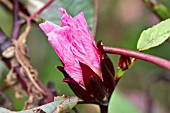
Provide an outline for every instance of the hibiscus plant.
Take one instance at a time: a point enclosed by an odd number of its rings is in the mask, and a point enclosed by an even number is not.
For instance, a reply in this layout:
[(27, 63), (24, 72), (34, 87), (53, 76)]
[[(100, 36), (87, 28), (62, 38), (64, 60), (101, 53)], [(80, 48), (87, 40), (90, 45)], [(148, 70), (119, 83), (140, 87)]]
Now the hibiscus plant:
[[(13, 25), (10, 38), (5, 32), (5, 30), (0, 25), (0, 45), (1, 59), (9, 69), (9, 71), (5, 77), (4, 83), (1, 87), (0, 92), (0, 105), (2, 106), (0, 109), (0, 113), (16, 113), (14, 107), (12, 100), (4, 92), (11, 87), (13, 90), (16, 98), (22, 98), (27, 95), (28, 99), (24, 102), (23, 110), (17, 113), (67, 113), (72, 112), (79, 113), (75, 105), (84, 104), (93, 104), (99, 107), (101, 113), (115, 113), (114, 109), (108, 110), (111, 99), (114, 101), (115, 98), (111, 98), (114, 93), (120, 80), (127, 70), (135, 66), (136, 60), (142, 60), (156, 65), (166, 70), (170, 71), (170, 61), (160, 57), (144, 53), (143, 51), (160, 45), (168, 41), (170, 34), (170, 18), (170, 13), (167, 7), (160, 2), (149, 0), (143, 0), (143, 5), (145, 4), (161, 21), (152, 27), (143, 31), (140, 36), (137, 43), (137, 50), (132, 50), (120, 48), (106, 46), (102, 43), (102, 39), (95, 43), (95, 38), (98, 16), (98, 2), (103, 2), (96, 0), (39, 0), (0, 0), (0, 7), (4, 7), (9, 13), (13, 14)], [(67, 84), (74, 94), (74, 97), (67, 94), (59, 95), (58, 89), (54, 87), (58, 85), (58, 83), (49, 82), (47, 87), (39, 80), (37, 71), (31, 64), (29, 55), (27, 51), (26, 44), (27, 38), (32, 27), (32, 23), (37, 24), (47, 38), (54, 51), (58, 56), (62, 65), (58, 65), (56, 68), (62, 73), (64, 77), (63, 82), (68, 83)], [(120, 57), (117, 64), (110, 59), (108, 54), (119, 55)], [(145, 113), (158, 113), (151, 110), (151, 101), (148, 100), (149, 106)], [(163, 79), (170, 80), (169, 76), (163, 76), (156, 78), (154, 75), (154, 80)], [(46, 67), (46, 64), (42, 64), (44, 68), (52, 68), (54, 67)], [(125, 109), (124, 104), (118, 109)], [(56, 79), (60, 76), (55, 75)], [(48, 58), (50, 59), (50, 54), (48, 54)], [(39, 54), (39, 50), (35, 51)], [(40, 37), (39, 35), (34, 38)]]

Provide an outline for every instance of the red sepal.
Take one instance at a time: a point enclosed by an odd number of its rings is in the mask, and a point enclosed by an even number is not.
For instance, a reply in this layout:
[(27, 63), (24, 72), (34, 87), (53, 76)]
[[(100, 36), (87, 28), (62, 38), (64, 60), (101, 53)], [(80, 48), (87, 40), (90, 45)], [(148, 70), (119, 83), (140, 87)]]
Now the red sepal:
[(95, 100), (102, 105), (103, 104), (108, 102), (107, 97), (106, 91), (103, 84), (101, 87), (100, 85), (94, 77), (93, 75), (91, 78), (90, 76), (90, 80), (92, 84), (94, 95)]
[(68, 75), (64, 69), (65, 68), (61, 66), (57, 66), (57, 70), (58, 69), (64, 74), (65, 78), (63, 79), (63, 83), (64, 82), (68, 83), (69, 86), (72, 90), (77, 96), (85, 101), (90, 102), (94, 102), (95, 100), (92, 96), (91, 94), (90, 96), (90, 93), (86, 91), (86, 90), (82, 88), (83, 87), (79, 85), (81, 84), (79, 84), (73, 79)]
[(66, 72), (64, 69), (64, 67), (60, 66), (55, 67), (64, 74), (63, 75), (67, 78), (70, 78), (71, 80), (71, 78)]
[(102, 80), (101, 79), (91, 68), (84, 64), (80, 62), (80, 67), (81, 65), (83, 75), (83, 79), (85, 86), (85, 87), (87, 91), (92, 93), (93, 95), (94, 91), (93, 93), (93, 88), (92, 84), (90, 80), (91, 77), (94, 77), (101, 87), (103, 86)]
[(77, 96), (85, 101), (90, 102), (94, 102), (94, 98), (90, 95), (90, 93), (86, 91), (86, 90), (82, 88), (83, 87), (79, 85), (75, 80), (67, 78), (64, 78), (63, 81), (64, 82), (68, 83), (69, 86), (72, 90)]
[(107, 55), (105, 53), (104, 56), (102, 60), (101, 61), (101, 65), (102, 75), (104, 82), (105, 85), (109, 93), (109, 97), (111, 95), (115, 87), (114, 84), (114, 78), (115, 74), (113, 65), (111, 61)]

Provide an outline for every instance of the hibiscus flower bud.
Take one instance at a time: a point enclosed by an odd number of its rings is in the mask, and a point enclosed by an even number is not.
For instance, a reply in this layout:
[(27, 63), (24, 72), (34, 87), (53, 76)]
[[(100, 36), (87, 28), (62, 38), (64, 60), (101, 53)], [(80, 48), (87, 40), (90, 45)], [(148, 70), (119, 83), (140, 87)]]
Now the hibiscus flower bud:
[(131, 63), (131, 61), (130, 57), (123, 55), (121, 55), (119, 60), (119, 64), (118, 62), (120, 68), (123, 70), (123, 71), (128, 69)]
[[(55, 25), (54, 23), (47, 21), (44, 23), (40, 24), (40, 27), (48, 37), (48, 40), (53, 47), (55, 51), (58, 55), (62, 62), (64, 66), (65, 67), (62, 67), (58, 66), (57, 68), (63, 73), (65, 77), (63, 81), (68, 83), (70, 87), (74, 92), (75, 94), (84, 100), (90, 102), (94, 102), (103, 103), (107, 102), (108, 95), (108, 91), (109, 93), (113, 91), (113, 89), (114, 85), (112, 85), (114, 80), (113, 77), (114, 77), (114, 73), (112, 73), (114, 70), (113, 66), (110, 60), (104, 60), (106, 57), (103, 51), (103, 47), (101, 44), (101, 40), (98, 48), (96, 45), (93, 37), (91, 34), (86, 21), (83, 13), (78, 14), (77, 16), (73, 18), (69, 15), (67, 13), (65, 9), (61, 8), (59, 9), (62, 15), (63, 15), (61, 19), (61, 26)], [(104, 83), (104, 81), (110, 82), (111, 80), (111, 86), (109, 86), (109, 83)], [(107, 68), (108, 69), (104, 69), (104, 73), (104, 74), (102, 74), (103, 70), (101, 67)], [(112, 65), (111, 67), (106, 67), (107, 64)], [(108, 74), (105, 78), (105, 74)], [(102, 64), (100, 63), (103, 62)]]

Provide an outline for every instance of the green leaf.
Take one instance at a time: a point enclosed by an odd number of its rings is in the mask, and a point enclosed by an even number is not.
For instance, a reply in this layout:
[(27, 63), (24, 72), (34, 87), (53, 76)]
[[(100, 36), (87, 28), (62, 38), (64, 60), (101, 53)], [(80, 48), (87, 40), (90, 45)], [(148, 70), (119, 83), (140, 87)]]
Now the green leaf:
[(163, 43), (163, 42), (169, 38), (170, 34), (170, 19), (166, 19), (168, 20), (163, 21), (156, 25), (151, 28), (148, 29), (143, 31), (141, 34), (137, 44), (137, 49), (141, 51), (144, 50), (146, 50), (159, 45)]
[[(54, 2), (46, 9), (40, 14), (41, 17), (56, 24), (60, 25), (60, 21), (61, 15), (59, 12), (58, 8), (62, 8), (61, 7), (66, 9), (68, 14), (69, 14), (74, 17), (75, 16), (81, 12), (84, 12), (89, 28), (91, 31), (92, 32), (94, 24), (94, 6), (91, 1), (92, 0), (54, 0)], [(49, 0), (27, 0), (28, 4), (27, 2), (26, 6), (30, 14), (32, 14), (34, 13), (44, 5)]]
[(109, 103), (108, 113), (140, 113), (134, 105), (131, 104), (133, 103), (130, 103), (128, 99), (124, 96), (117, 90), (115, 90), (112, 95), (111, 99)]
[[(17, 112), (13, 112), (14, 113), (39, 113), (37, 112), (46, 113), (65, 113), (71, 111), (72, 108), (77, 104), (78, 100), (79, 99), (75, 96), (67, 97), (63, 96), (59, 96), (55, 98), (54, 102), (52, 102), (48, 104), (38, 107), (28, 110)], [(2, 113), (6, 113), (11, 112), (13, 111), (11, 111), (5, 108), (0, 108), (0, 112)]]

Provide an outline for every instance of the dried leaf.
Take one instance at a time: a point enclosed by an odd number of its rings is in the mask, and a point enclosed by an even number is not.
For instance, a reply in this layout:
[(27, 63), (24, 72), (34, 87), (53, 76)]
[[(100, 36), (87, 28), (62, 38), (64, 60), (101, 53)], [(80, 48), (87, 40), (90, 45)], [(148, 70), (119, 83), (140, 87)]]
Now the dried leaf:
[[(15, 55), (16, 59), (21, 66), (21, 73), (23, 74), (21, 74), (26, 84), (27, 90), (30, 96), (28, 100), (26, 101), (25, 106), (24, 108), (27, 109), (32, 108), (38, 106), (39, 102), (46, 96), (46, 92), (40, 88), (36, 81), (37, 81), (38, 74), (36, 70), (34, 69), (30, 63), (30, 61), (27, 55), (26, 48), (25, 50), (26, 43), (26, 39), (31, 27), (31, 23), (26, 17), (27, 22), (25, 31), (19, 36), (18, 40), (14, 41), (15, 49)], [(21, 95), (16, 95), (19, 96)]]
[(31, 25), (30, 21), (27, 21), (27, 25), (25, 31), (23, 32), (15, 43), (16, 50), (15, 48), (15, 50), (16, 58), (19, 63), (19, 65), (20, 63), (23, 69), (26, 76), (31, 80), (27, 82), (31, 82), (37, 90), (45, 95), (46, 94), (38, 85), (35, 81), (37, 78), (38, 74), (36, 70), (34, 69), (33, 69), (32, 65), (31, 65), (26, 52), (25, 51), (25, 47), (26, 39), (31, 27)]
[[(24, 32), (19, 36), (18, 40), (13, 40), (14, 48), (15, 46), (15, 52), (14, 50), (15, 56), (12, 65), (13, 68), (16, 69), (16, 67), (20, 65), (21, 68), (18, 70), (20, 70), (18, 76), (19, 76), (23, 79), (21, 81), (17, 81), (13, 86), (14, 86), (14, 90), (17, 91), (16, 96), (18, 97), (22, 97), (23, 93), (24, 95), (26, 91), (28, 92), (30, 96), (27, 102), (25, 107), (28, 108), (34, 107), (38, 105), (41, 100), (47, 96), (45, 91), (44, 90), (40, 88), (39, 84), (37, 82), (38, 73), (37, 72), (32, 66), (30, 63), (30, 61), (27, 55), (27, 51), (25, 49), (26, 43), (26, 39), (31, 27), (31, 23), (29, 19), (26, 15), (19, 11), (18, 13), (20, 17), (25, 19), (26, 21), (26, 27)], [(9, 0), (2, 0), (2, 2), (9, 8), (7, 9), (13, 10), (13, 6)], [(13, 54), (11, 51), (9, 55), (5, 55), (8, 57), (12, 56)], [(21, 86), (21, 82), (23, 82), (25, 86), (26, 87)], [(12, 77), (13, 76), (8, 77), (11, 79)], [(39, 102), (34, 102), (37, 101)], [(18, 78), (17, 80), (19, 80)], [(26, 89), (23, 89), (24, 88)]]
[[(19, 66), (15, 64), (17, 63), (12, 63), (11, 69), (10, 70), (6, 77), (5, 81), (5, 85), (8, 86), (13, 86), (14, 91), (15, 93), (15, 97), (18, 98), (22, 98), (26, 96), (27, 95), (27, 91), (26, 93), (25, 89), (23, 89), (22, 85), (19, 83), (15, 72), (14, 73), (14, 68), (17, 66)], [(13, 62), (15, 61), (15, 58), (13, 58), (12, 61)]]
[(27, 95), (27, 91), (26, 93), (25, 89), (23, 89), (22, 85), (19, 83), (18, 83), (13, 86), (15, 94), (15, 97), (18, 98), (22, 98), (26, 96)]
[(17, 81), (16, 74), (14, 72), (14, 68), (12, 66), (11, 68), (7, 75), (5, 80), (5, 84), (8, 86), (14, 85)]
[(2, 56), (5, 58), (12, 58), (14, 56), (15, 50), (14, 46), (10, 46), (10, 47), (6, 49), (6, 50), (2, 52)]

